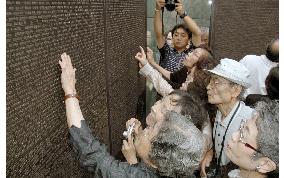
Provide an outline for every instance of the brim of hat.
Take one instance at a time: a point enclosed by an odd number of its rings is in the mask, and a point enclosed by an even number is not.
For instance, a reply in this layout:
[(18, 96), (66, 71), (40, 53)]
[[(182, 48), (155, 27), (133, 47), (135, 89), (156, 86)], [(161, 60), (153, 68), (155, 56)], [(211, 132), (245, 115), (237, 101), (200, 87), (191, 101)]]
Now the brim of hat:
[(222, 77), (232, 82), (240, 85), (246, 88), (249, 88), (251, 86), (250, 83), (245, 82), (237, 80), (232, 79), (227, 77), (226, 75), (220, 72), (213, 70), (215, 69), (211, 70), (206, 70), (205, 68), (205, 72), (206, 71), (209, 73), (214, 74), (218, 76)]

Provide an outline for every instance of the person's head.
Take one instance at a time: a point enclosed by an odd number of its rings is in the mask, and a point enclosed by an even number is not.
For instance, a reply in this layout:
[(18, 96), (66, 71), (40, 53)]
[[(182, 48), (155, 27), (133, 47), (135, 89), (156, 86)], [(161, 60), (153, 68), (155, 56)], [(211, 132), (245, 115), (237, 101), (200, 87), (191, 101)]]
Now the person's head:
[(174, 27), (171, 31), (172, 37), (172, 43), (175, 49), (178, 50), (184, 50), (188, 44), (192, 36), (192, 34), (189, 30), (185, 24), (179, 24), (175, 26)]
[(199, 45), (206, 47), (208, 47), (209, 39), (209, 28), (204, 27), (202, 28), (201, 29), (201, 34), (202, 32), (201, 37), (201, 44)]
[(268, 96), (271, 99), (279, 99), (279, 66), (272, 68), (269, 73), (265, 81), (265, 84)]
[(213, 54), (208, 50), (204, 48), (199, 48), (201, 47), (194, 49), (193, 52), (189, 53), (185, 58), (183, 61), (184, 66), (189, 67), (187, 68), (192, 68), (196, 66), (196, 68), (201, 70), (204, 69), (210, 69), (214, 67), (215, 67), (216, 63), (217, 63), (213, 56)]
[(161, 100), (156, 102), (154, 106), (153, 105), (151, 109), (151, 113), (147, 116), (146, 121), (147, 127), (142, 131), (136, 135), (135, 140), (135, 146), (137, 154), (142, 160), (152, 166), (151, 160), (150, 162), (149, 154), (151, 150), (151, 143), (158, 134), (160, 130), (161, 126), (165, 119), (165, 113), (170, 112), (168, 111), (173, 111), (189, 118), (192, 123), (199, 129), (201, 129), (203, 123), (208, 118), (207, 113), (204, 107), (197, 98), (184, 91), (179, 90), (175, 90), (169, 95), (165, 97)]
[(250, 72), (248, 70), (244, 65), (236, 61), (231, 59), (225, 58), (226, 59), (221, 59), (220, 64), (219, 64), (212, 70), (206, 70), (211, 74), (210, 81), (207, 87), (208, 101), (209, 103), (217, 105), (220, 104), (231, 104), (239, 100), (243, 93), (244, 88), (246, 88), (250, 86), (249, 79)]
[(268, 44), (266, 52), (266, 56), (270, 61), (275, 62), (279, 62), (279, 39), (274, 39)]
[(257, 171), (261, 173), (266, 173), (270, 172), (274, 170), (278, 170), (279, 162), (279, 103), (273, 99), (268, 102), (259, 102), (255, 108), (258, 113), (255, 117), (247, 121), (242, 123), (240, 128), (237, 132), (233, 133), (231, 138), (228, 143), (226, 153), (230, 160), (242, 168), (246, 170)]
[(198, 97), (194, 95), (192, 95), (185, 91), (179, 90), (174, 90), (174, 91), (169, 94), (169, 95), (158, 101), (151, 107), (151, 111), (148, 115), (146, 119), (146, 122), (147, 126), (154, 126), (155, 124), (163, 119), (163, 113), (169, 111), (174, 111), (183, 115), (190, 115), (193, 122), (200, 130), (201, 128), (203, 123), (207, 116), (206, 110), (205, 110)]
[(172, 33), (170, 30), (169, 32), (165, 34), (166, 41), (169, 46), (172, 46)]
[(158, 130), (154, 136), (152, 130), (151, 132), (151, 128), (147, 128), (136, 137), (138, 137), (134, 142), (137, 153), (140, 158), (141, 153), (144, 156), (149, 156), (146, 160), (142, 158), (142, 160), (149, 164), (149, 162), (155, 166), (160, 175), (165, 176), (169, 176), (173, 177), (176, 175), (182, 175), (187, 176), (192, 175), (193, 171), (197, 169), (205, 151), (205, 145), (204, 139), (201, 132), (190, 120), (190, 116), (186, 117), (173, 111), (168, 111), (163, 114), (164, 119), (154, 127), (158, 127)]

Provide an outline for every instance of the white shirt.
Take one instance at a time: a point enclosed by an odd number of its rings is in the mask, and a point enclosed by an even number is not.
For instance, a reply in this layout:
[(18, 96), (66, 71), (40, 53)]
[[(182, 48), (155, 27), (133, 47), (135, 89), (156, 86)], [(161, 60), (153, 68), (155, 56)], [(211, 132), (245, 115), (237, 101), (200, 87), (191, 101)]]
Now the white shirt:
[[(233, 133), (239, 129), (242, 120), (247, 120), (251, 118), (252, 118), (254, 111), (255, 110), (247, 106), (241, 101), (240, 102), (240, 106), (233, 119), (229, 127), (225, 138), (223, 151), (222, 152), (221, 161), (220, 165), (225, 165), (229, 163), (230, 161), (228, 157), (227, 157), (225, 153), (226, 147), (228, 143), (228, 140), (230, 140)], [(223, 121), (222, 123), (221, 119), (222, 115), (220, 111), (218, 109), (216, 116), (213, 131), (213, 136), (215, 139), (215, 145), (216, 157), (218, 160), (221, 150), (223, 137), (225, 133), (226, 129), (233, 114), (237, 108), (239, 102), (237, 102), (229, 114)], [(216, 137), (215, 134), (215, 129), (216, 131)], [(217, 126), (217, 131), (216, 129)]]
[(240, 175), (240, 170), (239, 169), (235, 169), (233, 170), (228, 173), (228, 177), (231, 178), (242, 178)]
[(250, 72), (250, 76), (249, 78), (251, 86), (251, 87), (245, 90), (244, 97), (245, 97), (250, 94), (258, 94), (267, 95), (267, 93), (265, 85), (265, 80), (271, 68), (275, 67), (278, 63), (273, 62), (268, 59), (265, 55), (258, 56), (254, 55), (247, 55), (241, 60), (240, 61)]

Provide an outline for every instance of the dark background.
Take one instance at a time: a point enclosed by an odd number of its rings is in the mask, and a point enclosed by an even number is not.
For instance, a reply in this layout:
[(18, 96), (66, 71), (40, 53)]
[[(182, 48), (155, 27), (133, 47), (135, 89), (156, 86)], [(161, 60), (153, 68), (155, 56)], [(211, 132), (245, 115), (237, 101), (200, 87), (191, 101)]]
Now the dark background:
[(260, 55), (265, 53), (267, 45), (271, 40), (273, 38), (277, 38), (279, 33), (279, 0), (213, 0), (213, 7), (211, 19), (211, 32), (210, 37), (211, 43), (210, 45), (216, 55), (217, 59), (228, 58), (234, 59), (239, 61), (241, 59), (246, 55), (251, 54), (256, 54)]
[(107, 146), (113, 155), (119, 155), (122, 141), (122, 133), (125, 128), (125, 122), (131, 117), (135, 117), (137, 108), (138, 98), (144, 88), (144, 81), (138, 77), (137, 71), (138, 67), (134, 57), (138, 50), (138, 45), (146, 45), (146, 2), (139, 0), (64, 0), (42, 0), (32, 1), (26, 0), (22, 1), (8, 0), (6, 5), (7, 11), (6, 21), (7, 57), (7, 138), (7, 177), (85, 177), (89, 175), (78, 167), (79, 165), (75, 159), (69, 144), (65, 110), (65, 106), (63, 102), (63, 92), (60, 81), (60, 69), (58, 62), (62, 53), (67, 52), (71, 57), (73, 64), (77, 69), (76, 73), (77, 83), (76, 88), (81, 98), (80, 103), (84, 117), (89, 122), (91, 127)]

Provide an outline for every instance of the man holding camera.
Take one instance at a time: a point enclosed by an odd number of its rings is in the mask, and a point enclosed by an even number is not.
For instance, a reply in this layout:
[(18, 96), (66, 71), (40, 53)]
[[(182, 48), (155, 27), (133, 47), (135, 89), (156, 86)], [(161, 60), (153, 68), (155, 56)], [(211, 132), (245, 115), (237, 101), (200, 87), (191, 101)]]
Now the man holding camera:
[[(156, 4), (154, 20), (154, 29), (156, 37), (157, 46), (161, 54), (160, 62), (160, 66), (171, 72), (177, 71), (183, 67), (182, 63), (181, 63), (187, 53), (192, 51), (194, 48), (199, 46), (201, 42), (201, 30), (192, 18), (188, 16), (184, 9), (184, 4), (183, 6), (182, 0), (156, 0)], [(184, 20), (184, 24), (177, 24), (172, 30), (172, 43), (173, 47), (169, 46), (166, 42), (163, 32), (163, 26), (161, 12), (163, 12), (164, 6), (169, 11), (173, 9), (173, 2), (175, 6), (175, 10), (180, 18)], [(192, 46), (191, 44), (188, 49), (187, 47), (191, 39)]]

